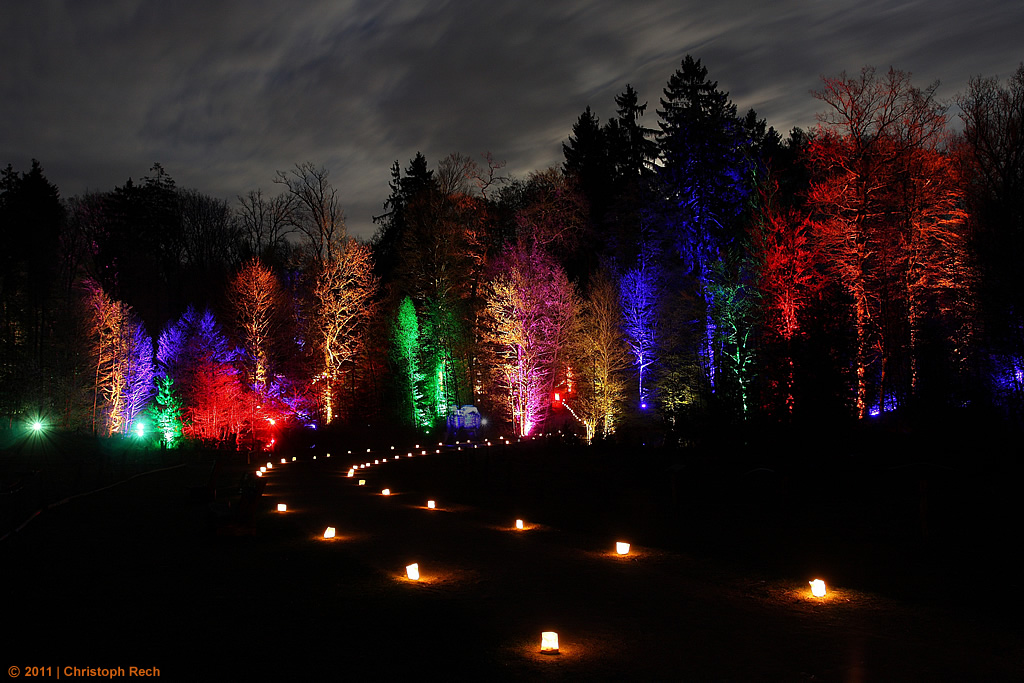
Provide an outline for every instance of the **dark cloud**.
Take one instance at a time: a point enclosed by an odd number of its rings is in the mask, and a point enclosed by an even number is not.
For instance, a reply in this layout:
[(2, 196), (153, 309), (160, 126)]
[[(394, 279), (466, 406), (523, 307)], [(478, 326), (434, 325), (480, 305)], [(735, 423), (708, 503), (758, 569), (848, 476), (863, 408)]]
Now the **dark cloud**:
[(604, 119), (614, 113), (613, 97), (630, 82), (650, 104), (648, 126), (654, 126), (661, 89), (686, 52), (700, 58), (742, 110), (752, 107), (779, 130), (813, 125), (818, 103), (809, 94), (825, 76), (869, 64), (911, 71), (918, 86), (942, 79), (940, 94), (950, 99), (974, 74), (1009, 76), (1024, 55), (1013, 53), (1024, 30), (1024, 7), (999, 0), (890, 2), (811, 0), (622, 3), (618, 2), (336, 2), (216, 1), (177, 2), (45, 0), (7, 5), (0, 31), (4, 67), (0, 71), (0, 161), (24, 169), (35, 156), (66, 196), (119, 185), (159, 161), (179, 183), (226, 199), (259, 187), (272, 193), (274, 172), (307, 160), (328, 167), (343, 197), (352, 232), (366, 237), (386, 195), (390, 164), (397, 158), (403, 166), (419, 150), (433, 163), (453, 150), (474, 156), (489, 150), (517, 176), (561, 162), (561, 144), (582, 109), (589, 104)]

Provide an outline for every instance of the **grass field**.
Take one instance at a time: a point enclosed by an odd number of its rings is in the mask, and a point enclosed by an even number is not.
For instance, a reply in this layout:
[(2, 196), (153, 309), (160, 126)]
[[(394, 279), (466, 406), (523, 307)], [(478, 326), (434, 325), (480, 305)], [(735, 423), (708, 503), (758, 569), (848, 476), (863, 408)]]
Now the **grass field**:
[[(252, 521), (211, 524), (209, 503), (196, 494), (209, 482), (214, 454), (195, 453), (158, 471), (48, 509), (0, 545), (9, 633), (2, 650), (6, 666), (158, 668), (170, 680), (277, 679), (317, 675), (349, 680), (532, 680), (986, 680), (1020, 680), (1024, 669), (1024, 639), (1015, 589), (985, 584), (988, 579), (1016, 576), (1014, 530), (1020, 520), (1011, 469), (1003, 471), (880, 457), (815, 464), (812, 456), (733, 453), (700, 454), (545, 443), (458, 449), (420, 444), (429, 454), (395, 461), (389, 449), (349, 456), (342, 444), (327, 459), (325, 446), (277, 455)], [(219, 498), (230, 498), (247, 467), (237, 453), (216, 470)], [(560, 655), (539, 654), (541, 631), (559, 632)], [(826, 599), (811, 598), (807, 581), (821, 575), (831, 586)], [(390, 459), (346, 477), (351, 463)], [(405, 579), (404, 567), (416, 561), (422, 580)], [(614, 554), (617, 539), (632, 543), (628, 557)], [(321, 538), (328, 525), (338, 529), (334, 540)], [(526, 520), (526, 530), (514, 530), (516, 517)]]

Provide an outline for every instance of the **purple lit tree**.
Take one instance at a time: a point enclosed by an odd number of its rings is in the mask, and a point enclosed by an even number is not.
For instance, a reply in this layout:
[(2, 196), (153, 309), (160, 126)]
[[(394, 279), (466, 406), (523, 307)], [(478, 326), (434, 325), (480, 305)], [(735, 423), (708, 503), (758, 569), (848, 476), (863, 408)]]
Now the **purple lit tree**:
[(649, 369), (655, 362), (655, 351), (657, 343), (657, 305), (660, 295), (659, 270), (647, 253), (642, 251), (637, 266), (629, 270), (621, 279), (620, 290), (625, 338), (634, 359), (633, 364), (637, 372), (640, 409), (647, 409), (650, 401), (650, 387), (644, 382)]

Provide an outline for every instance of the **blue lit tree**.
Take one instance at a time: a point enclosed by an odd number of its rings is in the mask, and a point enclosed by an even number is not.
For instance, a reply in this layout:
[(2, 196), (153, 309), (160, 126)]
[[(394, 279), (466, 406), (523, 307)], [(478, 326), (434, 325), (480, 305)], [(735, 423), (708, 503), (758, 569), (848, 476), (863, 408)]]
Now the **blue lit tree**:
[(638, 263), (623, 276), (620, 283), (620, 291), (624, 324), (623, 328), (626, 341), (633, 358), (633, 364), (636, 369), (639, 395), (639, 407), (646, 410), (649, 406), (651, 389), (647, 379), (656, 360), (657, 334), (658, 328), (657, 308), (661, 292), (661, 286), (659, 269), (649, 254), (642, 250)]
[(737, 218), (743, 212), (750, 189), (754, 168), (749, 155), (750, 139), (727, 93), (719, 90), (716, 82), (707, 79), (707, 70), (700, 62), (687, 55), (666, 86), (659, 111), (661, 132), (658, 137), (663, 165), (659, 172), (662, 195), (667, 198), (665, 217), (668, 230), (693, 279), (705, 304), (704, 339), (701, 355), (712, 388), (715, 383), (717, 359), (714, 351), (716, 328), (711, 281), (711, 268), (725, 250), (737, 240), (739, 229)]

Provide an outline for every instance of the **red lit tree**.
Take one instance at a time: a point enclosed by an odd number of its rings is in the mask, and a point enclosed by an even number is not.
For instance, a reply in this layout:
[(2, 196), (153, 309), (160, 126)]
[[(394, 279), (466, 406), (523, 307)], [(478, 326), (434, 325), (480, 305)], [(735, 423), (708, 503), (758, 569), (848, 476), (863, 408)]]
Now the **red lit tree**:
[(917, 337), (925, 301), (945, 298), (967, 265), (962, 248), (963, 215), (950, 167), (942, 152), (946, 110), (934, 100), (935, 84), (923, 90), (911, 86), (909, 74), (891, 69), (881, 78), (868, 66), (857, 75), (825, 79), (822, 90), (815, 95), (829, 107), (820, 116), (822, 124), (808, 147), (812, 178), (808, 199), (814, 214), (814, 241), (821, 257), (851, 298), (855, 337), (856, 415), (866, 417), (872, 399), (881, 407), (915, 392), (917, 380)]
[[(816, 272), (814, 254), (808, 239), (811, 229), (809, 218), (803, 213), (780, 202), (777, 183), (770, 181), (759, 193), (759, 203), (750, 226), (749, 239), (755, 281), (761, 304), (769, 343), (776, 342), (781, 349), (781, 364), (784, 369), (784, 403), (787, 414), (793, 411), (793, 341), (800, 332), (800, 315), (813, 291)], [(776, 378), (769, 378), (769, 383), (778, 384)]]
[(157, 356), (163, 371), (172, 379), (182, 401), (182, 414), (185, 435), (192, 438), (209, 439), (223, 439), (238, 432), (242, 422), (248, 418), (249, 410), (241, 398), (242, 390), (237, 371), (233, 364), (235, 354), (222, 330), (209, 309), (201, 314), (190, 306), (179, 320), (166, 328), (160, 337)]

